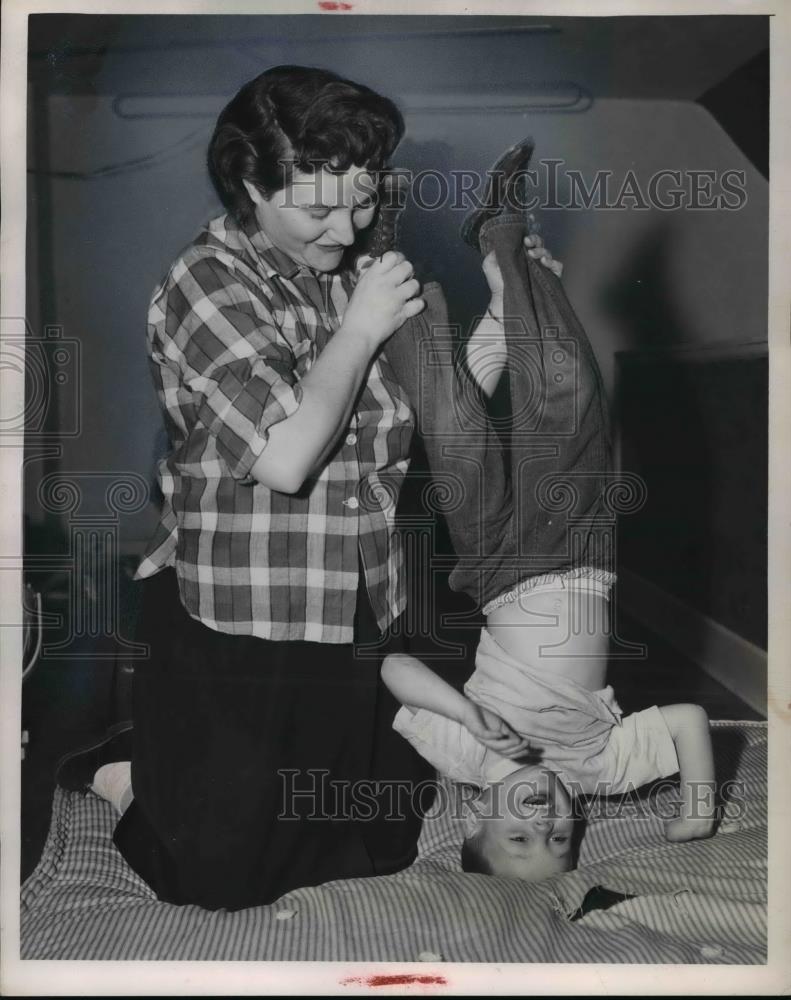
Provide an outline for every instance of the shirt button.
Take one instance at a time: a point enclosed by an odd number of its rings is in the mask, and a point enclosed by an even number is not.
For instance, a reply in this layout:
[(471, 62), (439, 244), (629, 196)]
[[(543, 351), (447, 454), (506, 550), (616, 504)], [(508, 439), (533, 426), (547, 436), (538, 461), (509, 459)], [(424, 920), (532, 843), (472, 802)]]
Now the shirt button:
[(344, 505), (348, 507), (353, 510), (356, 510), (359, 506), (359, 502), (357, 498), (353, 496), (343, 501)]
[(354, 446), (357, 442), (357, 435), (354, 433), (350, 433), (346, 437), (345, 442), (347, 445)]

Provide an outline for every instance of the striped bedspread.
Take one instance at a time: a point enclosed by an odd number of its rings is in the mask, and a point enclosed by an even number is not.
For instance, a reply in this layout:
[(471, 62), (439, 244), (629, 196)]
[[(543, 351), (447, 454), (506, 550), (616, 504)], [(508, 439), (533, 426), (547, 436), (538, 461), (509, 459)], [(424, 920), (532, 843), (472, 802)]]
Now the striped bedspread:
[(111, 839), (115, 818), (112, 808), (94, 796), (56, 791), (50, 833), (41, 861), (23, 887), (21, 903), (21, 958), (26, 959), (105, 959), (417, 961), (429, 951), (437, 961), (466, 962), (763, 963), (766, 959), (766, 732), (765, 723), (713, 723), (719, 781), (732, 780), (725, 816), (713, 839), (672, 846), (662, 840), (661, 821), (638, 799), (609, 801), (606, 815), (595, 815), (588, 821), (577, 870), (532, 886), (515, 880), (463, 874), (459, 869), (460, 824), (447, 811), (425, 821), (418, 858), (411, 868), (394, 876), (336, 882), (289, 893), (274, 904), (232, 913), (161, 904), (118, 854)]

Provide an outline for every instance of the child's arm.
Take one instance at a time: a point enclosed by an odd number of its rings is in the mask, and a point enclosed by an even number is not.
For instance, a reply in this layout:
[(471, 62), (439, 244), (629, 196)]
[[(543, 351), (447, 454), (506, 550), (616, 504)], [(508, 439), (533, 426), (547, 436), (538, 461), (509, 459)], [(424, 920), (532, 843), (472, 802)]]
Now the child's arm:
[(676, 842), (711, 836), (714, 830), (715, 812), (715, 771), (708, 718), (704, 708), (693, 704), (679, 704), (659, 708), (675, 744), (679, 763), (682, 797), (680, 816), (665, 823), (665, 835), (668, 840)]
[(425, 709), (440, 714), (461, 724), (483, 744), (504, 756), (516, 756), (528, 750), (529, 743), (513, 731), (498, 715), (466, 698), (419, 660), (406, 654), (391, 654), (384, 658), (381, 670), (382, 679), (393, 694), (401, 703), (412, 710)]

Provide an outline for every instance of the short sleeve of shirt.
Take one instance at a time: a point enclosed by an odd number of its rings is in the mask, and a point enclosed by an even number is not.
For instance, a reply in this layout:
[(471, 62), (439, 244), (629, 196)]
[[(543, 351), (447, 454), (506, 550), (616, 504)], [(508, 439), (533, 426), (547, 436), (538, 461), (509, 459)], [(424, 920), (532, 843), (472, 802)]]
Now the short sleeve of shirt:
[(393, 728), (409, 741), (419, 754), (441, 773), (452, 780), (482, 787), (486, 782), (485, 776), (486, 748), (475, 739), (464, 726), (437, 713), (422, 709), (414, 711), (404, 705), (395, 716)]
[(602, 794), (621, 794), (655, 780), (675, 774), (679, 768), (675, 744), (659, 707), (654, 707), (623, 717), (620, 725), (613, 726), (607, 746), (608, 765), (599, 777), (608, 787), (600, 789)]
[(301, 389), (295, 373), (295, 359), (289, 346), (278, 333), (263, 294), (257, 295), (235, 271), (232, 264), (215, 255), (193, 254), (177, 261), (159, 295), (153, 300), (150, 316), (155, 322), (159, 311), (158, 334), (153, 345), (153, 362), (177, 367), (182, 387), (193, 395), (195, 419), (215, 438), (217, 452), (234, 478), (245, 479), (267, 443), (269, 428), (295, 412), (301, 401)]

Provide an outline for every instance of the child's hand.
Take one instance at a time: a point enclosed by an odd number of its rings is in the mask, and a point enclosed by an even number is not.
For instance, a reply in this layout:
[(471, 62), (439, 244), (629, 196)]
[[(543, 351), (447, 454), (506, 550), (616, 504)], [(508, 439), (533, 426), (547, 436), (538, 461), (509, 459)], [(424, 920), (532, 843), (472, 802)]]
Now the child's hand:
[(487, 747), (506, 757), (514, 757), (526, 752), (530, 746), (528, 741), (515, 732), (499, 715), (465, 698), (465, 705), (460, 721), (477, 740)]
[(665, 822), (664, 827), (665, 839), (673, 843), (685, 842), (695, 839), (704, 839), (712, 836), (714, 832), (715, 821), (713, 817), (698, 817), (694, 818), (684, 817), (678, 817)]
[(667, 725), (675, 746), (679, 764), (681, 799), (678, 803), (678, 816), (666, 821), (664, 830), (666, 839), (671, 842), (681, 842), (710, 837), (714, 832), (716, 813), (716, 798), (715, 771), (709, 723), (705, 710), (700, 706), (693, 704), (678, 704), (663, 707), (659, 709)]

